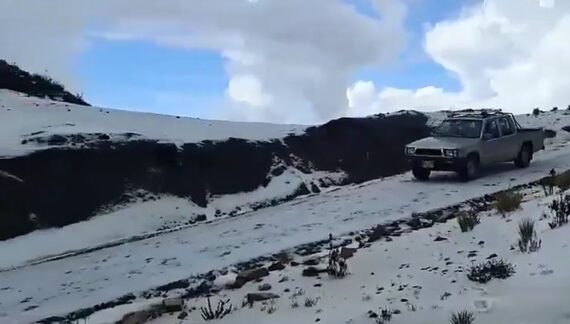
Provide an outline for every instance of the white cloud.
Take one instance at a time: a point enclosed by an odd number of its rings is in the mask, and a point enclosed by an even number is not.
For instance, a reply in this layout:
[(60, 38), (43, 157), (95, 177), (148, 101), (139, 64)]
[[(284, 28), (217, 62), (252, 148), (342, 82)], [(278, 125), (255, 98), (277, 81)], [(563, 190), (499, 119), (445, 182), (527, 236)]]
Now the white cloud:
[[(82, 36), (82, 32), (85, 22), (81, 16), (69, 15), (67, 8), (61, 11), (54, 9), (61, 1), (34, 1), (0, 0), (0, 58), (5, 59), (9, 62), (17, 62), (23, 68), (38, 73), (48, 73), (64, 83), (72, 85), (73, 90), (80, 90), (80, 81), (73, 72), (76, 56), (86, 45)], [(74, 4), (70, 3), (69, 11), (73, 11)]]
[(376, 94), (376, 100), (367, 107), (350, 107), (354, 114), (371, 110), (378, 112), (409, 108), (428, 110), (471, 107), (498, 107), (515, 112), (524, 113), (537, 106), (548, 108), (554, 106), (566, 107), (570, 102), (568, 91), (570, 87), (570, 42), (570, 1), (508, 0), (486, 0), (480, 4), (466, 9), (460, 17), (438, 23), (427, 30), (425, 38), (425, 49), (432, 59), (457, 76), (462, 85), (462, 91), (456, 93), (448, 92), (428, 85), (421, 89), (379, 89)]
[(555, 6), (556, 0), (539, 0), (539, 3), (541, 7), (552, 8)]
[[(189, 0), (185, 1), (173, 0), (107, 0), (87, 1), (65, 0), (0, 0), (0, 56), (16, 61), (26, 68), (36, 71), (47, 69), (57, 78), (67, 80), (72, 74), (77, 53), (94, 37), (103, 37), (113, 41), (138, 40), (150, 41), (163, 46), (173, 46), (188, 49), (209, 49), (221, 53), (226, 60), (226, 68), (229, 79), (243, 86), (240, 76), (247, 75), (255, 77), (266, 96), (273, 99), (271, 105), (264, 105), (264, 112), (259, 112), (259, 118), (299, 122), (325, 119), (345, 114), (348, 105), (345, 93), (351, 73), (358, 67), (384, 64), (394, 58), (404, 48), (407, 38), (403, 24), (406, 13), (405, 0), (369, 0), (383, 19), (375, 19), (359, 13), (344, 0)], [(266, 101), (251, 96), (244, 100), (243, 93), (237, 97), (240, 104), (258, 104)], [(249, 89), (256, 87), (249, 81)]]
[(349, 111), (349, 115), (352, 115), (350, 110), (354, 110), (358, 112), (358, 115), (362, 114), (366, 115), (373, 114), (378, 107), (376, 107), (376, 89), (374, 83), (370, 81), (358, 81), (347, 89), (346, 94), (348, 101)]
[(259, 107), (259, 108), (268, 106), (272, 101), (270, 96), (264, 93), (261, 83), (257, 77), (253, 75), (238, 75), (233, 77), (229, 82), (228, 90), (227, 92), (231, 99), (237, 102), (245, 103), (253, 107)]

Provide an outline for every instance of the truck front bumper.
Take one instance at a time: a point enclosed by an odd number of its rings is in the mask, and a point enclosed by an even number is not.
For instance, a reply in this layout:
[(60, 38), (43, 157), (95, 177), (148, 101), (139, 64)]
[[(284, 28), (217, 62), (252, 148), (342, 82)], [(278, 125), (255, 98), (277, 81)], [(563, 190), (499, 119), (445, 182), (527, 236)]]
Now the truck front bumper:
[(409, 162), (412, 168), (422, 168), (431, 170), (436, 171), (452, 171), (456, 172), (462, 169), (465, 165), (467, 159), (458, 157), (456, 158), (442, 157), (420, 156), (408, 156)]

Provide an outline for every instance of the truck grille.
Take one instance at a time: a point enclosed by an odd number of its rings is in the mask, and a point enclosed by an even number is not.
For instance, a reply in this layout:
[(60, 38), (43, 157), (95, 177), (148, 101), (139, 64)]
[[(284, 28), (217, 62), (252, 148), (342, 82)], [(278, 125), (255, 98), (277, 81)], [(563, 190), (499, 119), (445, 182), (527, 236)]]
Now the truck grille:
[(437, 156), (441, 156), (442, 154), (442, 150), (440, 149), (416, 149), (415, 154), (418, 155)]

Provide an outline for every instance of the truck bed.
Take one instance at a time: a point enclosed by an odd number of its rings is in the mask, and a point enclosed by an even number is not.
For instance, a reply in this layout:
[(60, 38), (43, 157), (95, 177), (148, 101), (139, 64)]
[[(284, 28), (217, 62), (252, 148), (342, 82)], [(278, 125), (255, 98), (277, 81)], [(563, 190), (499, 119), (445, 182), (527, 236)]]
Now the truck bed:
[(540, 128), (518, 128), (518, 132), (522, 138), (522, 141), (531, 141), (533, 145), (533, 153), (544, 149), (544, 142), (545, 136), (544, 129)]
[(521, 133), (528, 132), (543, 131), (543, 129), (541, 128), (520, 128), (517, 130)]

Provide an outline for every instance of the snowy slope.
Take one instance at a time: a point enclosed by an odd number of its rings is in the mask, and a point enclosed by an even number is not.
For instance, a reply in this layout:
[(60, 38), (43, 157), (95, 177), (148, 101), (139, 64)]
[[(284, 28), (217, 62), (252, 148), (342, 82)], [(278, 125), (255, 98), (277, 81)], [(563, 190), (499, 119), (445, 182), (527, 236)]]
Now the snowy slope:
[[(246, 139), (254, 141), (259, 140), (279, 139), (289, 134), (302, 134), (308, 126), (296, 125), (287, 125), (263, 123), (218, 121), (145, 113), (124, 111), (104, 108), (82, 106), (28, 96), (13, 91), (0, 89), (0, 157), (25, 154), (44, 147), (35, 147), (32, 143), (22, 144), (22, 140), (40, 132), (42, 136), (54, 135), (103, 133), (120, 138), (122, 134), (135, 133), (135, 138), (156, 140), (180, 144), (198, 142), (206, 140), (224, 140), (231, 137)], [(538, 117), (523, 115), (517, 117), (522, 126), (545, 127), (556, 129), (568, 125), (567, 110), (556, 112), (544, 112)], [(446, 117), (444, 112), (426, 113), (430, 120), (429, 125), (434, 125)]]
[[(282, 175), (272, 178), (268, 186), (259, 188), (251, 192), (212, 197), (207, 208), (202, 208), (185, 199), (168, 196), (159, 196), (157, 201), (138, 202), (116, 207), (110, 211), (103, 211), (97, 216), (89, 220), (59, 228), (36, 231), (21, 237), (15, 238), (0, 244), (0, 255), (7, 255), (0, 259), (0, 270), (13, 267), (67, 253), (123, 240), (127, 241), (132, 237), (151, 234), (164, 229), (170, 230), (189, 225), (189, 221), (200, 215), (204, 215), (211, 221), (232, 213), (242, 214), (251, 211), (252, 206), (275, 199), (283, 198), (295, 191), (302, 183), (308, 184), (315, 179), (331, 178), (339, 182), (343, 174), (318, 172), (308, 175), (290, 168)], [(543, 113), (539, 117), (529, 116), (518, 116), (519, 120), (523, 126), (548, 128), (559, 131), (556, 138), (547, 140), (547, 151), (539, 153), (537, 157), (547, 159), (570, 142), (570, 133), (560, 129), (570, 124), (570, 118), (565, 111)], [(100, 115), (94, 108), (76, 106), (79, 111), (87, 110), (84, 117), (81, 113), (67, 113), (66, 109), (59, 115), (44, 119), (35, 118), (35, 120), (44, 122), (69, 114), (73, 116), (83, 116), (87, 122), (91, 117)], [(32, 114), (44, 114), (48, 116), (64, 108), (59, 106), (49, 107), (30, 107), (20, 104), (20, 108)], [(150, 122), (151, 117), (173, 121), (172, 117), (115, 111), (118, 116), (138, 117)], [(144, 129), (147, 125), (133, 122), (132, 127), (136, 126), (138, 131), (147, 131), (152, 137), (152, 132), (164, 128), (152, 127)], [(10, 92), (6, 92), (9, 98), (22, 102), (40, 100), (19, 96)], [(114, 126), (117, 132), (131, 131), (126, 124), (119, 124), (126, 121), (119, 119)], [(540, 172), (520, 178), (521, 181), (534, 179), (547, 172), (547, 167), (542, 167)], [(444, 117), (442, 113), (434, 113), (429, 115), (432, 120), (439, 120)], [(203, 126), (203, 121), (190, 119), (186, 122)], [(128, 223), (130, 226), (113, 226), (117, 221)], [(233, 128), (245, 134), (251, 130), (247, 127), (243, 129)], [(78, 131), (78, 126), (66, 129), (70, 132)], [(15, 249), (23, 251), (17, 254), (8, 253)], [(387, 196), (379, 195), (377, 199), (385, 200)], [(180, 136), (191, 136), (181, 130)], [(95, 118), (92, 126), (101, 121)], [(220, 122), (218, 126), (231, 123)], [(463, 189), (462, 183), (456, 190)], [(352, 229), (362, 228), (360, 224)], [(175, 133), (164, 133), (171, 136)], [(102, 127), (110, 127), (107, 123)], [(212, 135), (204, 132), (204, 136)], [(548, 166), (556, 167), (555, 163)], [(59, 127), (55, 132), (61, 132)], [(26, 248), (32, 245), (36, 248)], [(278, 132), (272, 134), (278, 136)]]
[(72, 134), (105, 133), (111, 136), (129, 133), (140, 134), (141, 138), (158, 140), (180, 144), (184, 143), (199, 142), (205, 140), (223, 140), (230, 137), (254, 140), (265, 140), (284, 137), (290, 133), (302, 133), (306, 126), (202, 120), (193, 118), (179, 118), (172, 116), (133, 112), (94, 107), (81, 106), (32, 97), (28, 97), (12, 91), (0, 89), (0, 156), (11, 156), (25, 154), (39, 149), (32, 144), (21, 145), (22, 139), (40, 131), (44, 135), (57, 134), (61, 135)]
[[(330, 232), (337, 234), (361, 229), (390, 220), (408, 217), (414, 212), (419, 212), (445, 206), (541, 178), (552, 168), (570, 169), (570, 150), (565, 148), (541, 153), (529, 169), (519, 170), (507, 164), (491, 171), (487, 176), (467, 184), (458, 182), (455, 178), (445, 174), (436, 177), (429, 183), (417, 183), (407, 174), (338, 189), (315, 196), (303, 198), (275, 207), (264, 209), (234, 218), (224, 219), (151, 238), (60, 260), (26, 267), (3, 273), (0, 277), (0, 287), (9, 287), (10, 294), (0, 294), (0, 314), (6, 322), (25, 322), (68, 312), (118, 297), (127, 293), (141, 291), (213, 269), (221, 268), (262, 255), (278, 252), (283, 249), (326, 238)], [(23, 240), (9, 249), (23, 251), (37, 248)], [(19, 303), (28, 297), (32, 298), (25, 304)], [(38, 307), (24, 312), (31, 305)], [(33, 278), (41, 277), (47, 280), (38, 281)]]
[[(200, 223), (189, 222), (200, 215), (204, 215), (208, 220), (218, 222), (227, 217), (230, 212), (240, 211), (232, 216), (238, 216), (252, 211), (252, 206), (275, 199), (285, 198), (297, 189), (300, 185), (308, 183), (314, 178), (330, 178), (337, 181), (342, 178), (342, 174), (327, 173), (303, 174), (297, 170), (291, 169), (272, 179), (268, 185), (251, 192), (214, 197), (207, 208), (202, 208), (194, 204), (187, 199), (168, 196), (163, 196), (156, 200), (135, 202), (124, 206), (117, 206), (111, 211), (102, 213), (92, 219), (63, 227), (40, 230), (18, 237), (0, 243), (0, 271), (30, 263), (35, 263), (58, 256), (80, 252), (84, 249), (92, 248), (102, 245), (137, 240), (141, 237), (153, 236), (163, 232), (182, 230), (191, 227), (203, 228)], [(10, 253), (15, 250), (21, 253)]]
[[(408, 217), (413, 213), (442, 207), (541, 178), (552, 168), (570, 169), (570, 134), (559, 129), (570, 124), (570, 117), (563, 111), (533, 116), (520, 116), (519, 120), (524, 126), (547, 127), (558, 131), (557, 138), (549, 139), (546, 151), (538, 153), (530, 169), (519, 170), (510, 165), (499, 166), (491, 170), (482, 178), (467, 184), (457, 182), (454, 177), (447, 174), (436, 175), (431, 183), (416, 183), (408, 173), (355, 186), (332, 188), (322, 194), (308, 196), (277, 206), (250, 212), (252, 204), (286, 196), (300, 184), (315, 178), (343, 176), (338, 174), (303, 174), (294, 169), (272, 179), (268, 186), (249, 193), (214, 197), (207, 208), (201, 208), (183, 199), (164, 196), (158, 200), (132, 204), (103, 213), (89, 220), (62, 228), (39, 231), (0, 243), (0, 268), (18, 267), (13, 270), (0, 273), (0, 323), (24, 323), (50, 316), (63, 314), (109, 300), (131, 292), (138, 292), (163, 284), (305, 243), (326, 238), (330, 232), (339, 234), (359, 230), (386, 221)], [(12, 92), (0, 91), (0, 155), (15, 156), (42, 148), (30, 143), (20, 144), (24, 137), (39, 131), (49, 134), (102, 133), (114, 134), (139, 133), (141, 137), (177, 143), (224, 139), (232, 137), (260, 140), (283, 137), (291, 132), (302, 133), (306, 127), (297, 126), (207, 121), (76, 106), (21, 96)], [(131, 242), (47, 262), (24, 266), (28, 263), (52, 256), (136, 237), (143, 234), (152, 234)], [(212, 218), (215, 211), (229, 212), (242, 206), (242, 216), (231, 218)], [(188, 225), (187, 221), (199, 214), (207, 214), (210, 222)], [(372, 262), (362, 269), (376, 266)], [(167, 226), (168, 231), (157, 231)]]
[[(288, 324), (295, 318), (295, 323), (360, 324), (375, 324), (369, 312), (380, 314), (382, 309), (399, 310), (399, 314), (394, 314), (388, 324), (404, 324), (448, 323), (451, 315), (463, 309), (474, 313), (475, 323), (504, 324), (570, 324), (570, 314), (566, 302), (570, 296), (570, 265), (567, 258), (570, 247), (570, 225), (552, 231), (547, 224), (548, 220), (540, 219), (552, 197), (544, 198), (539, 191), (527, 195), (521, 209), (503, 218), (495, 210), (481, 214), (481, 222), (472, 232), (461, 233), (455, 220), (393, 238), (393, 241), (378, 242), (367, 248), (358, 250), (354, 257), (348, 260), (350, 275), (343, 279), (332, 279), (324, 274), (321, 279), (301, 277), (301, 268), (287, 268), (283, 271), (273, 273), (263, 281), (272, 285), (272, 291), (282, 296), (273, 304), (276, 310), (270, 314), (261, 302), (252, 307), (241, 308), (216, 323), (231, 323)], [(512, 277), (504, 280), (495, 279), (484, 285), (467, 280), (465, 272), (472, 264), (485, 261), (493, 254), (515, 265), (516, 272)], [(536, 220), (538, 236), (543, 242), (539, 252), (524, 254), (510, 247), (517, 242), (517, 223), (522, 217)], [(223, 291), (222, 296), (212, 298), (214, 302), (220, 298), (230, 299), (234, 304), (239, 304), (247, 292), (256, 292), (258, 284), (251, 283), (236, 291)], [(150, 322), (156, 324), (174, 323), (176, 316), (167, 316)], [(198, 311), (189, 314), (189, 323), (203, 323)], [(319, 298), (316, 306), (304, 307), (304, 298)], [(204, 299), (189, 301), (189, 306), (207, 306)], [(304, 291), (299, 297), (294, 294), (300, 287)], [(446, 237), (442, 242), (434, 242), (436, 237)], [(299, 308), (291, 308), (294, 301), (299, 304)]]

